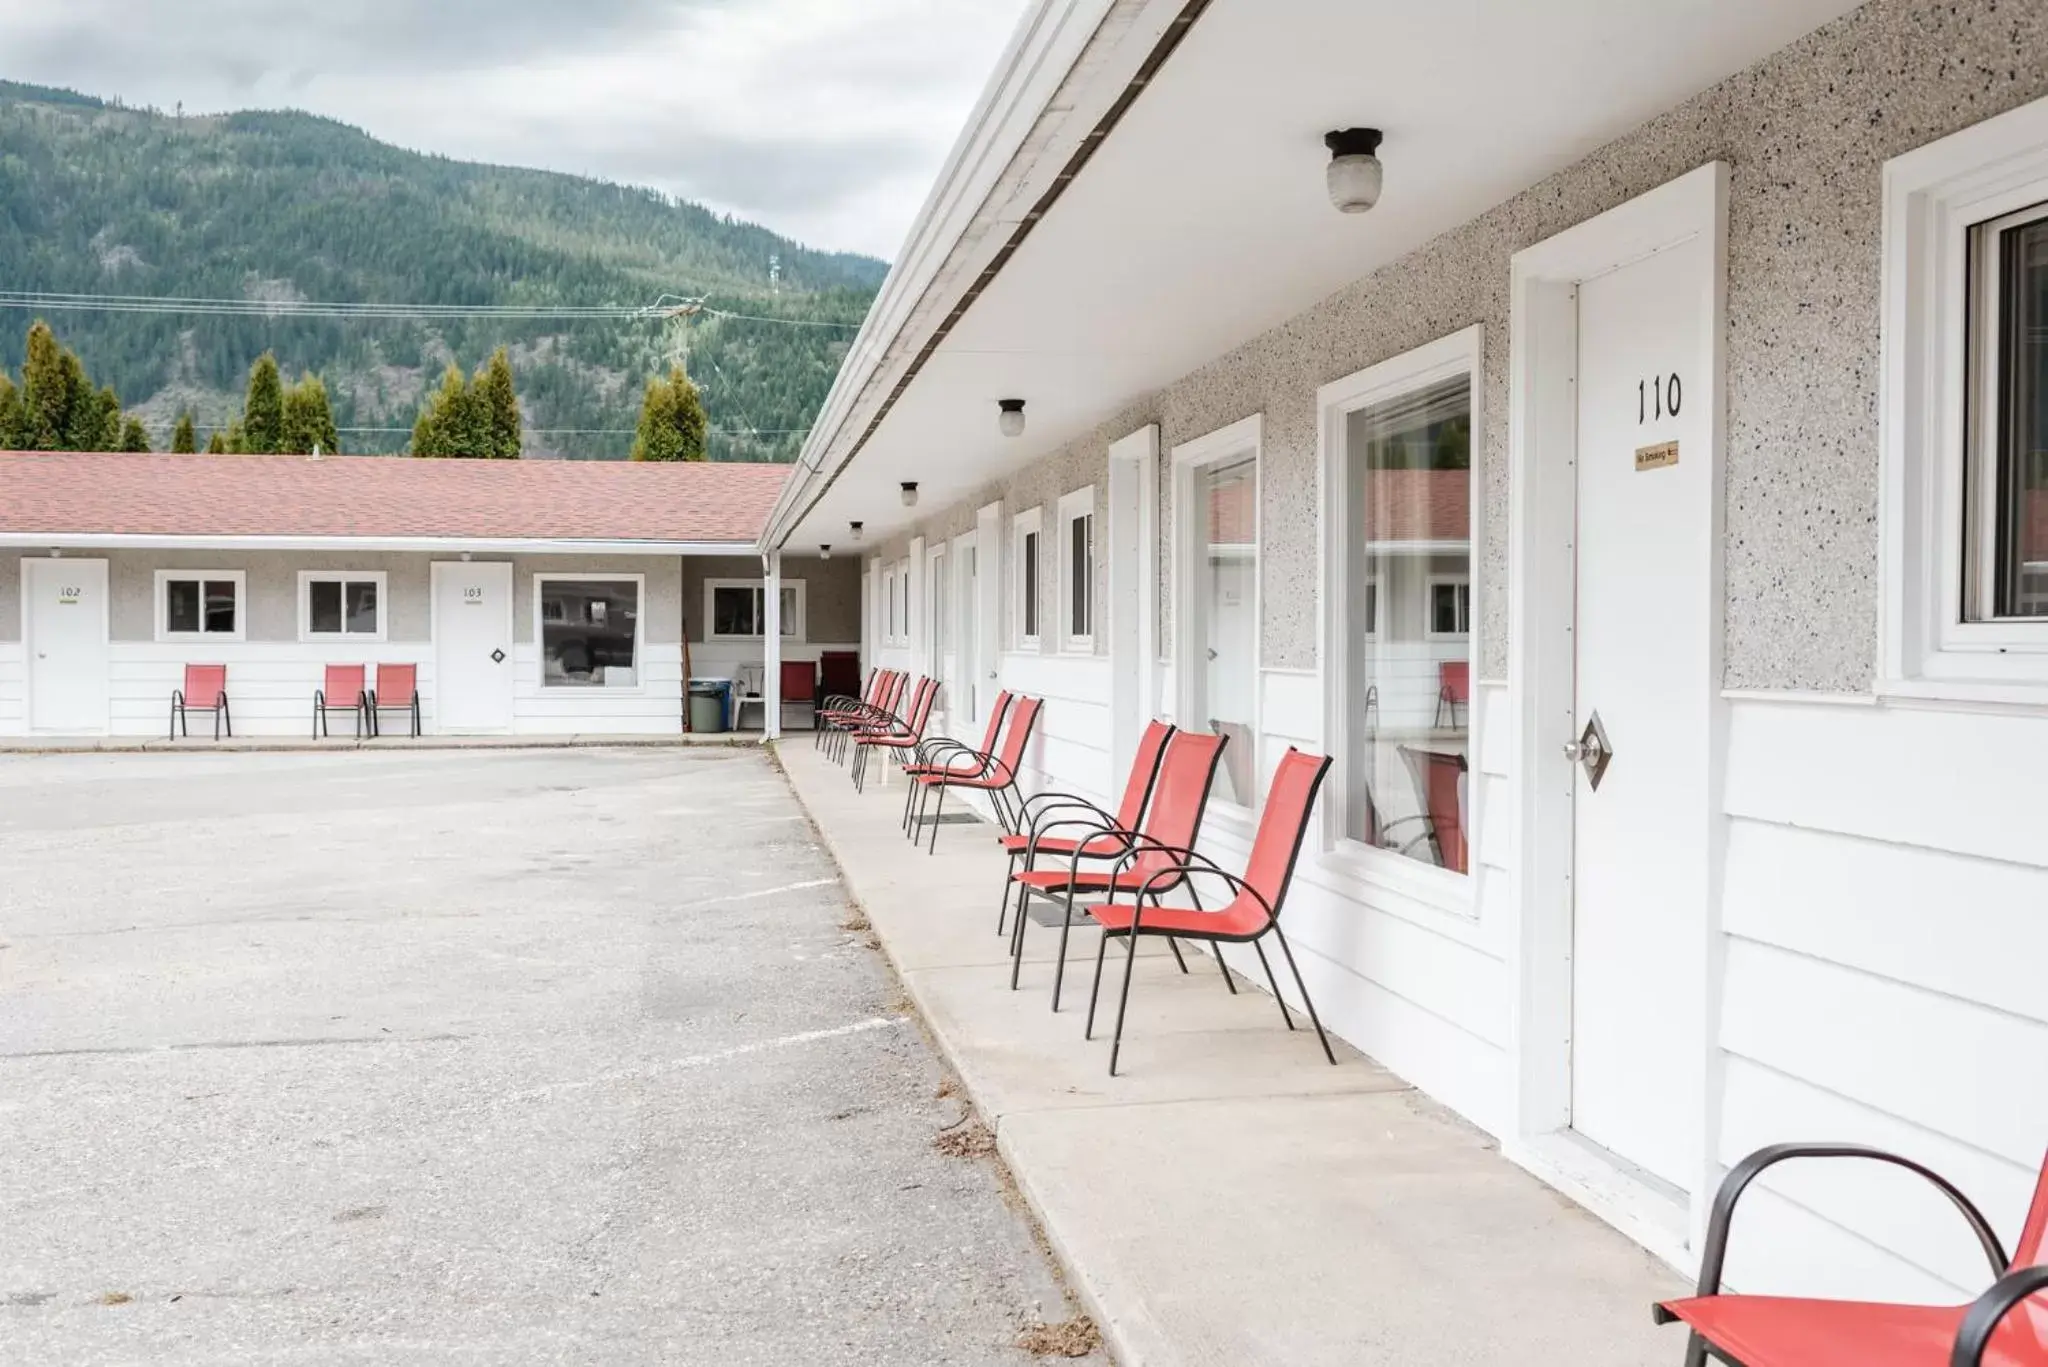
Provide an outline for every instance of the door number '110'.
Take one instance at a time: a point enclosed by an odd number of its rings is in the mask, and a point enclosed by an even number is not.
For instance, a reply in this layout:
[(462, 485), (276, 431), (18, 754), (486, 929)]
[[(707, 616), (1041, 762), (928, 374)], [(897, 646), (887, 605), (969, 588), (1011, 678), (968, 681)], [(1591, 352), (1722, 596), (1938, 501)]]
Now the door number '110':
[(1667, 376), (1659, 376), (1639, 382), (1638, 391), (1639, 408), (1638, 421), (1639, 425), (1668, 416), (1675, 417), (1681, 412), (1682, 386), (1679, 378), (1675, 373)]

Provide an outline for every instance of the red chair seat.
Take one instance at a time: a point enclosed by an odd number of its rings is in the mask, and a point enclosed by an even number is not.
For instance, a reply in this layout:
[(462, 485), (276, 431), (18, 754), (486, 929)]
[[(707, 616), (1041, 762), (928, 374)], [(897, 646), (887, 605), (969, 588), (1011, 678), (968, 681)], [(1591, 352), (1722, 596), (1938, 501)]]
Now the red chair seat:
[(1081, 869), (1054, 868), (1022, 870), (1013, 875), (1015, 881), (1029, 888), (1045, 891), (1059, 891), (1069, 887), (1070, 878), (1075, 889), (1094, 892), (1119, 891), (1137, 891), (1143, 887), (1150, 873), (1137, 870), (1115, 872), (1104, 869)]
[[(1749, 1367), (1946, 1367), (1966, 1307), (1922, 1306), (1741, 1295), (1723, 1295), (1666, 1302), (1666, 1308)], [(1984, 1358), (1984, 1367), (2048, 1367), (2048, 1306), (2029, 1303), (2014, 1309), (1995, 1333)]]
[[(1228, 905), (1213, 911), (1171, 906), (1145, 907), (1142, 920), (1145, 931), (1202, 936), (1252, 937), (1263, 931), (1271, 922), (1265, 910), (1252, 896), (1241, 894)], [(1107, 930), (1128, 930), (1134, 921), (1134, 908), (1130, 902), (1087, 906), (1088, 913)]]
[[(1039, 839), (1036, 845), (1037, 852), (1044, 855), (1070, 857), (1078, 853), (1084, 857), (1105, 858), (1126, 853), (1130, 845), (1121, 838), (1109, 835), (1096, 835), (1087, 838), (1085, 844), (1077, 838), (1046, 836)], [(1031, 836), (1005, 833), (997, 838), (1006, 853), (1021, 854), (1032, 847)]]

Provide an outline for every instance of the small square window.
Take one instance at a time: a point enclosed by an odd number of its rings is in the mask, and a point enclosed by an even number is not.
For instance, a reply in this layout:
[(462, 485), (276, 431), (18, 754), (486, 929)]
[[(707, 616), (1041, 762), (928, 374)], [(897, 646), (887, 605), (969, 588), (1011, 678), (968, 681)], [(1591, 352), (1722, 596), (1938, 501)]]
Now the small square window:
[(167, 638), (190, 637), (242, 638), (240, 603), (244, 582), (243, 572), (192, 572), (158, 571), (157, 580), (162, 635)]
[[(766, 631), (764, 581), (710, 580), (706, 582), (706, 615), (710, 625), (709, 639), (760, 639)], [(804, 640), (804, 596), (802, 580), (785, 580), (780, 587), (781, 610), (780, 635), (787, 640)]]
[(1469, 635), (1470, 599), (1470, 586), (1468, 582), (1439, 580), (1430, 584), (1430, 634), (1440, 637)]
[(384, 577), (381, 573), (306, 573), (301, 576), (303, 586), (305, 633), (308, 638), (341, 637), (383, 638), (382, 610)]

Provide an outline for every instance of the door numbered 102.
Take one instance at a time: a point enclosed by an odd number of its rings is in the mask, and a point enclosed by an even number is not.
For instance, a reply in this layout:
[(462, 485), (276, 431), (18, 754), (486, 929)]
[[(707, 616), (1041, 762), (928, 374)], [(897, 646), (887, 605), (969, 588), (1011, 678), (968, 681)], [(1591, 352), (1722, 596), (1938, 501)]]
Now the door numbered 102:
[(1638, 382), (1638, 425), (1680, 415), (1683, 391), (1680, 377), (1675, 373), (1667, 375), (1658, 375)]

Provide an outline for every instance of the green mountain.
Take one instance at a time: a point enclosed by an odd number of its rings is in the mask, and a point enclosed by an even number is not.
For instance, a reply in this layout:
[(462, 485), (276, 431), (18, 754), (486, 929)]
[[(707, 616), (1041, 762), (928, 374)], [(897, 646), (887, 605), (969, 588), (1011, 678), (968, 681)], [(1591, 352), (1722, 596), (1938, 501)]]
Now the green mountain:
[[(186, 298), (461, 305), (644, 306), (666, 295), (709, 298), (709, 307), (737, 314), (858, 324), (887, 268), (873, 258), (810, 250), (766, 230), (651, 191), (571, 176), (457, 161), (398, 149), (334, 121), (292, 111), (177, 117), (64, 91), (0, 81), (0, 290)], [(18, 373), (25, 329), (39, 312), (81, 357), (96, 383), (110, 383), (164, 448), (181, 407), (198, 412), (201, 438), (236, 411), (249, 365), (274, 349), (288, 378), (308, 369), (325, 377), (348, 451), (402, 451), (422, 398), (451, 359), (472, 370), (500, 343), (510, 347), (529, 430), (526, 455), (624, 457), (646, 380), (666, 367), (675, 325), (654, 320), (352, 319), (0, 308), (0, 366)], [(689, 325), (689, 371), (704, 389), (715, 459), (792, 460), (854, 331), (700, 316)]]

